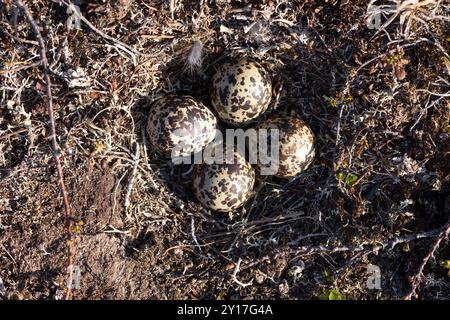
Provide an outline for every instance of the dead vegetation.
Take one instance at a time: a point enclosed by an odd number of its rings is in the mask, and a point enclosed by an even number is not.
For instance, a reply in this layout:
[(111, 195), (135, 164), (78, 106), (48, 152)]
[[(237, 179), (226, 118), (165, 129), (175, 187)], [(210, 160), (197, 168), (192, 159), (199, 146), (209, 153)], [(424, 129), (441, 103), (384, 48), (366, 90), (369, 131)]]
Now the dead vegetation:
[[(0, 2), (0, 187), (0, 298), (61, 299), (65, 295), (67, 259), (65, 217), (48, 131), (46, 69), (51, 80), (56, 136), (61, 152), (61, 164), (71, 204), (75, 254), (74, 262), (82, 271), (81, 288), (73, 291), (73, 298), (202, 298), (211, 299), (234, 298), (309, 298), (396, 299), (400, 298), (449, 299), (450, 293), (448, 282), (450, 197), (449, 192), (449, 72), (449, 5), (440, 0), (371, 2), (371, 9), (365, 1), (253, 1), (247, 4), (231, 1), (79, 1), (73, 5), (69, 0), (24, 0), (41, 32), (49, 66), (44, 66), (38, 39), (23, 11), (12, 1)], [(157, 155), (147, 143), (144, 128), (149, 102), (168, 92), (186, 92), (208, 103), (208, 83), (217, 62), (236, 53), (256, 55), (274, 74), (275, 90), (270, 112), (300, 116), (310, 124), (317, 138), (318, 155), (311, 169), (290, 181), (269, 177), (259, 178), (253, 196), (245, 206), (229, 216), (209, 212), (194, 200), (190, 188), (191, 166), (177, 166)], [(367, 288), (367, 265), (377, 265), (381, 271), (381, 290)], [(380, 28), (372, 29), (366, 25), (380, 14)], [(68, 18), (72, 24), (79, 22), (79, 28), (67, 29)]]

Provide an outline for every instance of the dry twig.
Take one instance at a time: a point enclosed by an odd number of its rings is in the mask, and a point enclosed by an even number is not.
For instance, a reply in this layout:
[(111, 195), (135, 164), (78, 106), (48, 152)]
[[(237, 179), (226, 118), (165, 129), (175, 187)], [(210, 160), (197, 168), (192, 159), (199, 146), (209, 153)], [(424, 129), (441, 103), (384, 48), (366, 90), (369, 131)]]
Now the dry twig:
[(61, 163), (61, 150), (58, 144), (57, 138), (53, 104), (53, 99), (51, 91), (51, 83), (49, 65), (46, 53), (46, 47), (39, 28), (27, 6), (20, 0), (15, 0), (15, 5), (23, 11), (29, 23), (32, 28), (39, 45), (41, 64), (43, 68), (44, 78), (46, 86), (47, 105), (47, 109), (49, 120), (50, 135), (52, 150), (59, 181), (59, 185), (63, 199), (66, 217), (67, 248), (68, 252), (68, 285), (66, 289), (65, 298), (70, 300), (71, 296), (71, 287), (73, 280), (73, 275), (71, 271), (73, 267), (74, 250), (72, 226), (72, 212), (68, 194), (64, 181), (64, 176)]
[(39, 62), (34, 62), (30, 64), (25, 64), (14, 68), (8, 69), (4, 69), (0, 70), (0, 75), (5, 74), (19, 72), (19, 71), (38, 66), (41, 64), (41, 61), (37, 61)]
[(233, 274), (232, 272), (232, 277), (233, 281), (239, 285), (244, 288), (253, 284), (253, 279), (247, 283), (244, 283), (237, 279), (237, 274), (240, 270), (240, 266), (242, 262), (242, 260), (240, 257), (236, 265)]
[(124, 200), (124, 204), (125, 208), (128, 208), (130, 204), (130, 199), (135, 180), (137, 172), (139, 159), (140, 145), (136, 141), (136, 148), (135, 153), (133, 159), (135, 163), (134, 163), (133, 167), (127, 187), (125, 196)]
[[(361, 258), (371, 253), (376, 253), (379, 251), (387, 248), (392, 249), (398, 245), (421, 239), (434, 237), (436, 236), (440, 237), (446, 230), (448, 235), (448, 233), (450, 226), (450, 222), (446, 226), (425, 232), (393, 238), (377, 244), (368, 243), (370, 244), (364, 244), (357, 246), (333, 246), (329, 245), (327, 246), (321, 245), (303, 246), (276, 254), (272, 257), (266, 256), (260, 259), (256, 260), (241, 269), (247, 269), (259, 264), (264, 261), (271, 259), (276, 259), (282, 255), (289, 254), (296, 256), (296, 257), (310, 255), (320, 253), (327, 253), (350, 252), (356, 254)], [(357, 261), (356, 260), (352, 262), (352, 264)]]
[(28, 132), (29, 129), (27, 128), (21, 128), (16, 131), (8, 133), (6, 133), (2, 135), (0, 135), (0, 141), (6, 139), (7, 139), (13, 136), (21, 134), (21, 133)]
[[(129, 45), (124, 43), (121, 41), (107, 34), (93, 25), (90, 21), (86, 18), (77, 10), (75, 8), (74, 4), (69, 0), (51, 0), (57, 3), (61, 3), (65, 5), (69, 8), (71, 8), (71, 12), (75, 15), (82, 21), (92, 30), (103, 38), (113, 43), (116, 48), (121, 50), (126, 53), (130, 56), (134, 64), (136, 67), (137, 63), (136, 56), (140, 56), (148, 58), (155, 57), (160, 53), (148, 54), (143, 53), (140, 51), (135, 49)], [(170, 46), (171, 45), (166, 45), (163, 50)]]
[(438, 235), (431, 249), (428, 253), (423, 259), (416, 274), (411, 278), (411, 288), (405, 297), (405, 300), (410, 300), (414, 294), (415, 295), (418, 288), (423, 278), (423, 272), (425, 267), (428, 262), (435, 254), (439, 247), (442, 240), (447, 239), (450, 232), (450, 222), (449, 220), (442, 230)]

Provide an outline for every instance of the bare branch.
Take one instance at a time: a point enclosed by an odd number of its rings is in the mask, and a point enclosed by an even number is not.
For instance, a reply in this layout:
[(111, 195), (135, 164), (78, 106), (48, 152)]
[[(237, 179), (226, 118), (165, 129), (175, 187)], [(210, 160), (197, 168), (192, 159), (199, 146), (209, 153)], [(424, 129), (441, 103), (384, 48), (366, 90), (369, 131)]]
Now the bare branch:
[(449, 228), (448, 224), (447, 226), (425, 232), (399, 237), (392, 238), (377, 244), (368, 243), (370, 244), (364, 244), (357, 246), (326, 246), (322, 245), (308, 246), (303, 246), (276, 254), (272, 257), (266, 256), (260, 259), (256, 260), (241, 269), (246, 269), (255, 266), (268, 259), (275, 259), (282, 255), (291, 254), (298, 257), (301, 256), (310, 255), (320, 253), (329, 253), (350, 252), (356, 254), (361, 257), (363, 257), (371, 253), (375, 253), (384, 249), (392, 249), (398, 245), (425, 238), (430, 238), (441, 235), (443, 231)]
[[(47, 109), (49, 120), (49, 124), (51, 144), (59, 181), (59, 185), (63, 199), (64, 206), (66, 217), (66, 223), (68, 259), (68, 270), (71, 270), (73, 263), (74, 251), (72, 225), (72, 212), (68, 194), (65, 185), (63, 172), (61, 164), (61, 150), (58, 144), (56, 132), (55, 120), (53, 106), (53, 99), (51, 91), (51, 83), (49, 65), (46, 53), (46, 47), (39, 28), (27, 6), (20, 0), (15, 0), (15, 5), (23, 11), (29, 23), (32, 28), (39, 45), (41, 64), (43, 68), (45, 84), (46, 84)], [(69, 272), (68, 287), (67, 285), (65, 298), (70, 300), (71, 296), (72, 272)]]
[(422, 281), (424, 269), (428, 262), (435, 254), (439, 247), (442, 240), (447, 239), (450, 232), (450, 220), (442, 230), (439, 234), (434, 243), (431, 249), (428, 253), (423, 259), (416, 274), (411, 278), (411, 288), (405, 297), (405, 300), (409, 300), (415, 295), (417, 290), (419, 286)]

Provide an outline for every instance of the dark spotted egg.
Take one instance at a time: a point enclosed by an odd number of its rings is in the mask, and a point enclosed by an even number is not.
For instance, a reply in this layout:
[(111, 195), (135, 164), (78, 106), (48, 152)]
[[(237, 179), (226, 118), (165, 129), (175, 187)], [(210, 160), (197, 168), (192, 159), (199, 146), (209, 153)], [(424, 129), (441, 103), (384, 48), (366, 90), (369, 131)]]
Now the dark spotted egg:
[[(244, 204), (252, 193), (255, 180), (255, 173), (253, 167), (246, 161), (244, 157), (235, 152), (233, 155), (233, 161), (225, 162), (221, 164), (214, 163), (197, 165), (193, 173), (193, 186), (194, 194), (201, 203), (212, 210), (220, 212), (230, 212)], [(224, 155), (224, 161), (227, 159)]]
[(223, 121), (233, 125), (240, 125), (245, 124), (256, 118), (266, 111), (271, 100), (272, 90), (271, 78), (265, 68), (257, 62), (245, 57), (235, 60), (226, 62), (220, 66), (212, 78), (211, 89), (211, 98), (212, 104), (218, 115)]
[(179, 157), (187, 156), (193, 153), (200, 151), (214, 139), (216, 133), (217, 123), (217, 119), (213, 113), (201, 102), (196, 100), (190, 96), (168, 95), (157, 100), (150, 108), (147, 126), (147, 131), (151, 144), (160, 152), (164, 154)]
[[(276, 116), (266, 120), (258, 126), (258, 129), (267, 129), (268, 136), (267, 141), (267, 148), (269, 156), (268, 160), (272, 160), (272, 164), (266, 159), (262, 164), (261, 160), (261, 153), (258, 157), (258, 165), (260, 169), (270, 166), (276, 165), (277, 169), (274, 175), (281, 177), (291, 177), (297, 175), (309, 167), (312, 162), (315, 155), (314, 138), (313, 132), (310, 128), (303, 120), (292, 117)], [(278, 147), (278, 156), (274, 155), (273, 159), (271, 159), (272, 154), (270, 153), (272, 146), (272, 141), (270, 138), (271, 129), (278, 129), (278, 141), (274, 147)]]

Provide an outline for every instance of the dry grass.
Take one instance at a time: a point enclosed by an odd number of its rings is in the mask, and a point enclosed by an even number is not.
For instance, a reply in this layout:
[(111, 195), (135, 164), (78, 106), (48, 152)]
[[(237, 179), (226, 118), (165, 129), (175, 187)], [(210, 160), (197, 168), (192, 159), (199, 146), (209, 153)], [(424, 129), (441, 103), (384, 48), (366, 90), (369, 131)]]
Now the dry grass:
[[(350, 299), (392, 299), (404, 297), (411, 288), (407, 278), (414, 275), (435, 241), (421, 238), (422, 233), (435, 229), (424, 238), (434, 237), (449, 219), (449, 101), (449, 7), (442, 1), (403, 1), (398, 8), (385, 10), (380, 31), (367, 29), (367, 2), (341, 4), (334, 1), (255, 1), (246, 6), (236, 2), (136, 1), (81, 2), (81, 29), (66, 30), (66, 2), (33, 0), (27, 3), (45, 39), (50, 67), (58, 137), (62, 150), (63, 167), (76, 219), (76, 262), (82, 267), (83, 287), (73, 293), (75, 298), (317, 298), (334, 288)], [(244, 207), (228, 216), (211, 213), (195, 201), (190, 190), (191, 166), (177, 166), (156, 154), (146, 141), (144, 128), (149, 102), (168, 92), (186, 92), (208, 103), (208, 83), (217, 63), (232, 54), (255, 54), (274, 75), (275, 89), (270, 112), (301, 116), (310, 124), (317, 137), (318, 155), (311, 169), (290, 181), (267, 177), (259, 179), (253, 196)], [(2, 298), (60, 298), (65, 285), (64, 220), (46, 131), (45, 92), (37, 43), (22, 13), (8, 0), (0, 10), (0, 104), (0, 275), (5, 287)], [(424, 280), (417, 292), (420, 298), (450, 298), (447, 271), (438, 262), (450, 259), (448, 243), (444, 240), (424, 270)], [(369, 290), (366, 285), (368, 263), (382, 268), (382, 290)]]

